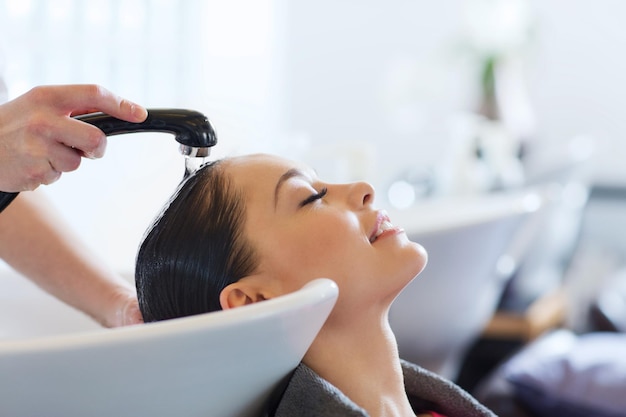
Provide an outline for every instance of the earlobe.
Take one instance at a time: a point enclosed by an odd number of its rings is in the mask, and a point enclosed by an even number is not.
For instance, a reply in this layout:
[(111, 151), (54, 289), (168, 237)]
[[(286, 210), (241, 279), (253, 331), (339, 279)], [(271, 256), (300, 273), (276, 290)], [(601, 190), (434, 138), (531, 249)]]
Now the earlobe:
[(223, 310), (238, 307), (256, 302), (263, 301), (268, 298), (261, 291), (250, 285), (247, 285), (241, 280), (231, 284), (224, 288), (220, 294), (220, 304)]

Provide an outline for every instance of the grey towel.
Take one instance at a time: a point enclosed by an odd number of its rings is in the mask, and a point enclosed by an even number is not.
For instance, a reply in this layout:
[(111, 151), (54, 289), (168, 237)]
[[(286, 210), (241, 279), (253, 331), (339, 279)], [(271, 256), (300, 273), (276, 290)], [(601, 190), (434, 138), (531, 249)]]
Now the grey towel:
[[(368, 417), (367, 412), (352, 401), (338, 389), (322, 378), (304, 364), (300, 364), (293, 373), (277, 406), (275, 414), (266, 414), (275, 417)], [(449, 417), (497, 417), (493, 413), (479, 403), (469, 394), (451, 382), (446, 380), (431, 372), (407, 362), (402, 362), (406, 389), (412, 404), (428, 404), (432, 406), (433, 411), (438, 411)]]
[(480, 403), (468, 393), (450, 381), (441, 377), (436, 374), (411, 363), (403, 361), (402, 365), (404, 374), (406, 392), (411, 400), (418, 399), (427, 401), (438, 406), (432, 411), (437, 411), (449, 417), (496, 417), (496, 415)]

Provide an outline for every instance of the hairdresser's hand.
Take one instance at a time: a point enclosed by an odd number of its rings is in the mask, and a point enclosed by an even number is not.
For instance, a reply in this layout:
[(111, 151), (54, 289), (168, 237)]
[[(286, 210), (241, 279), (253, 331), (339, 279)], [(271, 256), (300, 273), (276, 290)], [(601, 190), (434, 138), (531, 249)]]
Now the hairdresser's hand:
[(148, 116), (145, 108), (119, 97), (98, 85), (67, 85), (65, 86), (46, 86), (36, 87), (25, 94), (0, 106), (0, 191), (11, 192), (32, 190), (43, 184), (49, 184), (57, 180), (63, 172), (73, 171), (79, 167), (82, 157), (99, 158), (103, 156), (106, 146), (106, 135), (94, 126), (71, 118), (71, 116), (100, 111), (130, 122), (141, 122)]
[(138, 301), (135, 292), (121, 292), (114, 297), (111, 304), (111, 308), (108, 313), (108, 317), (103, 320), (102, 325), (106, 327), (119, 327), (123, 326), (143, 323), (143, 319), (138, 305)]

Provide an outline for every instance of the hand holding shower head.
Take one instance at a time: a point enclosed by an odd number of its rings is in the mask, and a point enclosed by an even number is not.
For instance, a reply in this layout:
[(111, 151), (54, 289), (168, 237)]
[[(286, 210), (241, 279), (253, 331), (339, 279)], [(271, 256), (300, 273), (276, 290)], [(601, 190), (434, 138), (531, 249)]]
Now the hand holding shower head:
[[(99, 128), (108, 136), (137, 132), (161, 132), (174, 134), (176, 140), (180, 145), (180, 152), (187, 158), (185, 166), (185, 176), (191, 174), (201, 164), (195, 163), (199, 158), (201, 163), (210, 153), (210, 148), (216, 145), (217, 137), (206, 116), (196, 111), (181, 109), (148, 109), (148, 115), (145, 121), (138, 123), (133, 123), (118, 119), (103, 113), (94, 113), (76, 116), (75, 119), (91, 124)], [(0, 192), (0, 212), (10, 204), (18, 193)]]

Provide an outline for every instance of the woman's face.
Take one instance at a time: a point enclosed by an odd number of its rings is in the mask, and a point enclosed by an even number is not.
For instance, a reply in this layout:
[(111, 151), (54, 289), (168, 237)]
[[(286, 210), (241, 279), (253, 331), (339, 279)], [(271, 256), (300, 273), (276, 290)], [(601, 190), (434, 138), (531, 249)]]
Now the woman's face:
[(334, 280), (340, 289), (340, 301), (357, 300), (368, 303), (383, 302), (389, 304), (403, 287), (423, 269), (427, 258), (424, 249), (416, 243), (410, 242), (402, 229), (393, 225), (384, 212), (374, 208), (374, 190), (369, 184), (362, 182), (347, 184), (326, 184), (309, 168), (281, 158), (267, 155), (252, 155), (229, 159), (223, 167), (238, 189), (242, 190), (245, 197), (246, 215), (245, 234), (257, 253), (261, 265), (257, 275), (268, 279), (277, 295), (295, 291), (313, 279), (322, 277)]

